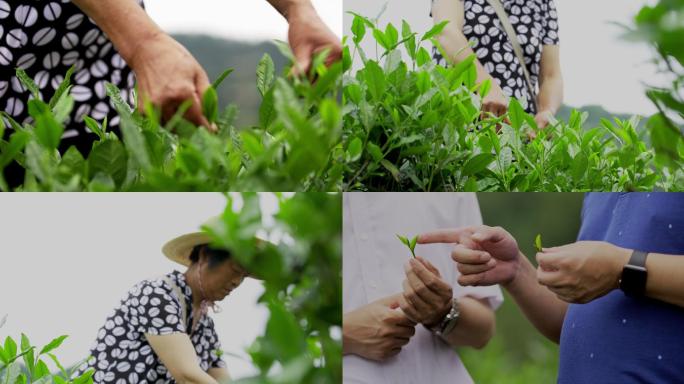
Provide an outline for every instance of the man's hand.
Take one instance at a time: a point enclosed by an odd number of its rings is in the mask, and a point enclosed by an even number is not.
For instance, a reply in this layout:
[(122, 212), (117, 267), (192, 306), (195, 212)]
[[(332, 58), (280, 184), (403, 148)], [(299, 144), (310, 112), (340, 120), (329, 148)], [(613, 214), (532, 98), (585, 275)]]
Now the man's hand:
[(421, 323), (428, 327), (432, 326), (440, 322), (451, 309), (451, 302), (453, 295), (452, 287), (443, 280), (439, 272), (433, 265), (423, 258), (418, 257), (408, 261), (404, 267), (406, 278), (403, 282), (403, 293), (399, 301), (401, 308), (408, 318), (417, 323)]
[(399, 308), (398, 300), (401, 295), (394, 295), (373, 302), (351, 312), (344, 314), (343, 323), (343, 342), (344, 354), (355, 354), (370, 360), (383, 361), (399, 353), (402, 347), (408, 343), (410, 339), (415, 333), (415, 322), (411, 321)]
[(631, 251), (605, 242), (593, 241), (581, 241), (568, 245), (544, 249), (536, 255), (538, 264), (537, 275), (539, 283), (547, 287), (562, 300), (573, 303), (586, 303), (604, 295), (617, 288), (623, 267), (629, 260)]
[(136, 75), (140, 94), (138, 98), (141, 111), (146, 99), (161, 109), (163, 120), (169, 120), (184, 101), (189, 100), (193, 103), (186, 113), (185, 118), (197, 125), (213, 130), (202, 112), (201, 102), (203, 93), (210, 85), (207, 75), (195, 58), (180, 44), (168, 35), (164, 33), (159, 33), (147, 39), (144, 43), (138, 44), (138, 48), (129, 62)]
[(500, 227), (492, 227), (482, 225), (455, 229), (437, 231), (420, 235), (417, 242), (421, 244), (436, 243), (448, 243), (455, 244), (451, 254), (452, 259), (457, 263), (457, 267), (461, 275), (458, 280), (459, 284), (463, 286), (475, 286), (482, 285), (507, 284), (513, 281), (518, 273), (520, 262), (520, 253), (516, 240), (507, 231)]
[(318, 53), (326, 49), (331, 49), (326, 61), (326, 65), (330, 65), (335, 62), (340, 60), (342, 56), (342, 48), (340, 39), (324, 24), (309, 1), (302, 1), (295, 3), (289, 7), (286, 16), (289, 23), (289, 29), (288, 36), (290, 45), (296, 60), (294, 71), (297, 75), (305, 74), (309, 72), (313, 56)]

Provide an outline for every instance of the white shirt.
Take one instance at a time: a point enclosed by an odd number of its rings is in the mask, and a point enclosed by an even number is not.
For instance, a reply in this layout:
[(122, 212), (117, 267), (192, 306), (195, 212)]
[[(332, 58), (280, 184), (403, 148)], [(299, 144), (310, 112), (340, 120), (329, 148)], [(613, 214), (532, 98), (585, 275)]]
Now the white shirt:
[[(411, 257), (409, 249), (397, 239), (396, 234), (409, 237), (434, 230), (481, 224), (482, 220), (475, 194), (465, 193), (345, 193), (343, 197), (343, 309), (346, 313), (381, 298), (400, 293), (405, 276), (403, 265)], [(415, 334), (399, 354), (383, 362), (376, 362), (353, 355), (345, 355), (343, 359), (344, 383), (398, 384), (403, 383), (473, 383), (455, 350), (423, 327), (418, 325)], [(450, 257), (452, 245), (446, 244), (416, 245), (416, 247), (416, 254), (425, 258), (438, 268), (443, 279), (452, 285), (455, 298), (466, 296), (488, 300), (489, 304), (495, 310), (504, 300), (499, 286), (481, 287), (460, 287), (457, 282), (459, 273)]]

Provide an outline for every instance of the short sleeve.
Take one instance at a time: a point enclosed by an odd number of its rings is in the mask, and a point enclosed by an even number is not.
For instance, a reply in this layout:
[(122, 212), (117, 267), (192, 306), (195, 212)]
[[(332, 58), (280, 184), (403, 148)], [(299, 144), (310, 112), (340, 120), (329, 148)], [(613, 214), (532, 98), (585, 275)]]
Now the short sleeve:
[(492, 310), (497, 310), (503, 302), (504, 299), (503, 294), (499, 285), (485, 286), (470, 286), (464, 287), (457, 284), (454, 287), (454, 297), (458, 298), (466, 296), (480, 300), (486, 300)]
[(559, 36), (559, 30), (558, 15), (555, 3), (555, 0), (546, 0), (542, 8), (543, 14), (543, 21), (544, 33), (542, 41), (543, 45), (559, 45), (560, 41)]
[(220, 341), (216, 332), (215, 329), (213, 320), (209, 319), (207, 343), (209, 344), (209, 364), (210, 368), (227, 368), (227, 365), (221, 356), (222, 356), (223, 352)]
[(134, 287), (129, 293), (124, 305), (128, 307), (128, 314), (130, 323), (136, 331), (144, 334), (157, 335), (164, 335), (176, 333), (185, 333), (186, 331), (181, 319), (181, 308), (178, 301), (172, 294), (171, 288), (166, 286), (162, 281), (145, 281)]

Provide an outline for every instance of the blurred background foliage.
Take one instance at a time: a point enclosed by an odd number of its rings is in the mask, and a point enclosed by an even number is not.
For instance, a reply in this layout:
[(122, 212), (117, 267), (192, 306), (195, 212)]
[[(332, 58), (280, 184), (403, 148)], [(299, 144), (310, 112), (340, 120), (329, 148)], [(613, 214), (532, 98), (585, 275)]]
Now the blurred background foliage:
[(240, 379), (237, 383), (293, 383), (340, 383), (342, 378), (341, 357), (342, 290), (341, 261), (341, 198), (340, 194), (316, 193), (276, 194), (279, 204), (278, 213), (273, 217), (262, 217), (258, 193), (242, 193), (239, 200), (227, 194), (227, 206), (219, 221), (203, 229), (212, 236), (215, 245), (231, 250), (236, 259), (255, 276), (264, 280), (265, 293), (258, 300), (268, 308), (270, 315), (263, 334), (256, 339), (247, 351), (260, 374), (252, 378)]
[[(504, 303), (496, 312), (497, 324), (496, 334), (487, 346), (481, 351), (464, 348), (459, 350), (460, 357), (476, 383), (505, 383), (509, 384), (550, 383), (556, 382), (558, 363), (558, 346), (543, 337), (529, 322), (514, 302), (513, 298), (504, 291)], [(584, 194), (578, 193), (479, 193), (478, 196), (484, 224), (492, 226), (500, 226), (506, 229), (517, 239), (520, 249), (535, 264), (534, 238), (538, 233), (542, 235), (544, 246), (552, 246), (566, 244), (575, 241), (580, 225), (580, 214)]]

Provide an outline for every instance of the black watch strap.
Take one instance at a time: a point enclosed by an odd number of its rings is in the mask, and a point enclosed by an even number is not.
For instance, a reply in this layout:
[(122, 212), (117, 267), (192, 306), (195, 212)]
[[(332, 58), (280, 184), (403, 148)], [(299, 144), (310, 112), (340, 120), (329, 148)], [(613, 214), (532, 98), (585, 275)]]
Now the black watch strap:
[(628, 263), (623, 268), (622, 275), (619, 284), (622, 291), (627, 295), (631, 297), (641, 297), (645, 294), (646, 288), (647, 277), (646, 260), (649, 252), (634, 250)]

